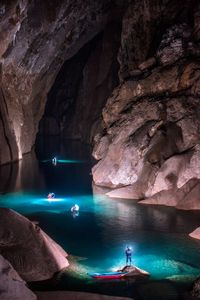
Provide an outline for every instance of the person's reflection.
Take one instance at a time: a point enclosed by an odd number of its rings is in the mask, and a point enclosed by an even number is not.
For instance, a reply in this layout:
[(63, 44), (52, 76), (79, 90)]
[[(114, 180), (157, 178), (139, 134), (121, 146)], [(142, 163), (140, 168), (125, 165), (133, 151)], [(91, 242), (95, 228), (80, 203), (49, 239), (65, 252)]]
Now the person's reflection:
[(55, 156), (52, 160), (52, 163), (55, 167), (57, 164), (57, 158)]
[(77, 211), (73, 211), (72, 214), (72, 216), (74, 219), (79, 216), (79, 212)]

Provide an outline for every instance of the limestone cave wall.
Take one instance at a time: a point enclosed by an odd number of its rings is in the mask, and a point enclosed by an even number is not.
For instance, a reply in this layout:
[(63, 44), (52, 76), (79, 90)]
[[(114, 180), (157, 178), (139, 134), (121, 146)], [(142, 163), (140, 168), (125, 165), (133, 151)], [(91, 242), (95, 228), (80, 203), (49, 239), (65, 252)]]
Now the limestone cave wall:
[(1, 134), (0, 149), (0, 162), (1, 164), (22, 158), (22, 155), (30, 151), (35, 142), (36, 134), (38, 130), (38, 124), (43, 115), (45, 107), (47, 96), (63, 63), (75, 55), (80, 49), (97, 35), (104, 30), (105, 26), (115, 18), (116, 11), (122, 7), (119, 0), (114, 2), (106, 0), (98, 1), (83, 1), (79, 0), (73, 1), (64, 0), (54, 1), (3, 0), (0, 4), (0, 130)]
[(200, 171), (199, 124), (200, 68), (200, 39), (200, 5), (197, 1), (158, 1), (132, 1), (125, 12), (122, 23), (121, 45), (118, 55), (120, 66), (119, 76), (120, 84), (109, 98), (103, 110), (102, 130), (95, 138), (96, 142), (93, 153), (94, 157), (99, 161), (92, 169), (94, 184), (115, 189), (107, 194), (112, 197), (132, 198), (137, 200), (146, 199), (142, 203), (157, 204), (165, 204), (184, 209), (200, 209)]
[(119, 64), (117, 60), (117, 56), (120, 45), (121, 21), (120, 10), (116, 18), (106, 25), (105, 29), (83, 47), (79, 51), (75, 56), (65, 62), (58, 75), (53, 86), (48, 95), (45, 112), (40, 124), (39, 131), (39, 135), (44, 137), (48, 135), (59, 135), (64, 138), (78, 139), (88, 143), (92, 143), (93, 138), (99, 127), (101, 120), (101, 113), (107, 99), (119, 82), (118, 76)]

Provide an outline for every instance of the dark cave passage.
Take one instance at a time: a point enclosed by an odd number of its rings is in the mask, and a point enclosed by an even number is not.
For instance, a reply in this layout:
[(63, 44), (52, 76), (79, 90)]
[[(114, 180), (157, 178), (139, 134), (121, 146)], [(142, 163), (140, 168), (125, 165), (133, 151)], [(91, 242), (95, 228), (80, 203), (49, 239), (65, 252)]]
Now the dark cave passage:
[(120, 44), (121, 25), (120, 20), (108, 24), (103, 32), (102, 32), (81, 48), (75, 56), (65, 62), (60, 70), (52, 87), (48, 95), (44, 114), (40, 122), (38, 136), (43, 137), (59, 135), (62, 139), (70, 139), (79, 140), (91, 144), (94, 137), (98, 130), (100, 130), (100, 126), (102, 119), (101, 114), (107, 100), (110, 95), (119, 82), (118, 77), (119, 65), (117, 59)]

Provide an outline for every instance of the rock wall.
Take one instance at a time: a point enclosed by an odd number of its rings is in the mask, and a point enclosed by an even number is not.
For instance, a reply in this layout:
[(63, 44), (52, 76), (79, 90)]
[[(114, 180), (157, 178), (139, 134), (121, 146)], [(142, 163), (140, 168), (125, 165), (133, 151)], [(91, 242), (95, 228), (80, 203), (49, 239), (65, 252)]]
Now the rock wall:
[(34, 144), (39, 122), (43, 114), (45, 106), (47, 94), (51, 87), (63, 63), (77, 53), (82, 46), (103, 30), (106, 25), (112, 18), (112, 13), (115, 5), (111, 5), (112, 1), (84, 1), (79, 0), (73, 1), (62, 0), (58, 1), (42, 1), (14, 0), (8, 1), (2, 0), (0, 6), (0, 105), (0, 132), (2, 137), (0, 143), (0, 164), (15, 160), (20, 159), (23, 153), (29, 152)]
[(101, 120), (101, 113), (106, 101), (113, 89), (118, 83), (118, 73), (119, 65), (117, 61), (117, 55), (120, 44), (120, 34), (121, 28), (120, 17), (121, 11), (118, 12), (112, 22), (105, 27), (104, 31), (87, 44), (72, 58), (65, 63), (60, 71), (48, 96), (45, 112), (44, 116), (40, 123), (39, 135), (56, 135), (60, 134), (63, 138), (69, 138), (76, 139), (91, 143)]
[[(94, 157), (99, 161), (92, 170), (94, 184), (116, 189), (107, 194), (112, 197), (122, 197), (136, 199), (152, 198), (147, 203), (174, 205), (179, 208), (194, 209), (200, 209), (199, 188), (200, 175), (199, 170), (199, 133), (200, 124), (199, 120), (200, 74), (199, 70), (200, 64), (199, 23), (200, 5), (194, 1), (176, 1), (135, 1), (130, 3), (124, 16), (122, 25), (121, 46), (118, 57), (120, 64), (119, 74), (121, 83), (114, 91), (103, 110), (102, 130), (95, 138), (96, 142), (93, 153)], [(167, 200), (169, 195), (173, 195), (172, 200)], [(184, 201), (180, 202), (184, 197)]]

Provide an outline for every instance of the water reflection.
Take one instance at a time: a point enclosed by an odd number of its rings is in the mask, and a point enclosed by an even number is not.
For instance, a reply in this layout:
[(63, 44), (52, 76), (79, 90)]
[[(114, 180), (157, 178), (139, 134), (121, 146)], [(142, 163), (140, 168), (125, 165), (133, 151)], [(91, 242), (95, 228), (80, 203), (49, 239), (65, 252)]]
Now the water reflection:
[(39, 168), (39, 164), (34, 151), (32, 151), (32, 152), (26, 155), (24, 155), (23, 160), (13, 163), (4, 165), (0, 167), (0, 193), (6, 193), (14, 191), (35, 190), (44, 188), (45, 184), (44, 181), (44, 177)]
[(104, 209), (104, 214), (111, 215), (118, 215), (125, 226), (130, 226), (136, 229), (148, 230), (161, 232), (163, 231), (175, 233), (189, 233), (198, 226), (199, 222), (199, 211), (192, 211), (178, 210), (173, 207), (146, 205), (140, 204), (130, 199), (111, 198), (105, 195), (110, 190), (107, 188), (98, 187), (92, 184), (94, 201), (98, 206), (102, 206)]

